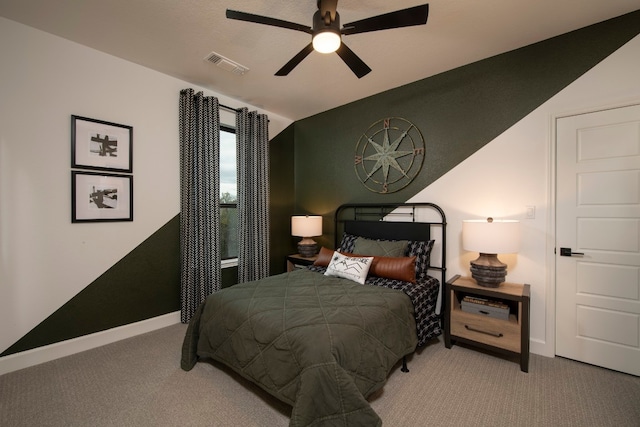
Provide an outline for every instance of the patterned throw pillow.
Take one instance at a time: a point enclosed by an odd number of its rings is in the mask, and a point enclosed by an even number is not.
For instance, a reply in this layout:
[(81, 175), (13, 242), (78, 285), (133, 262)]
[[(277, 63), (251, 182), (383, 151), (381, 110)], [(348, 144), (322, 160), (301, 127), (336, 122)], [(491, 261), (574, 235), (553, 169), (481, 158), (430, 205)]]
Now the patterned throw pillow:
[(420, 280), (428, 278), (428, 270), (430, 263), (430, 255), (434, 245), (435, 240), (431, 240), (427, 241), (409, 241), (407, 249), (407, 256), (416, 256), (416, 279)]
[(339, 249), (342, 252), (348, 252), (353, 253), (355, 242), (358, 237), (358, 236), (346, 233), (344, 233), (340, 244)]
[(345, 278), (364, 285), (370, 267), (374, 257), (350, 257), (343, 255), (336, 251), (335, 251), (324, 275)]
[(392, 241), (388, 240), (376, 240), (359, 237), (355, 241), (353, 253), (371, 256), (396, 257), (404, 257), (407, 248), (408, 242), (409, 241), (405, 240)]

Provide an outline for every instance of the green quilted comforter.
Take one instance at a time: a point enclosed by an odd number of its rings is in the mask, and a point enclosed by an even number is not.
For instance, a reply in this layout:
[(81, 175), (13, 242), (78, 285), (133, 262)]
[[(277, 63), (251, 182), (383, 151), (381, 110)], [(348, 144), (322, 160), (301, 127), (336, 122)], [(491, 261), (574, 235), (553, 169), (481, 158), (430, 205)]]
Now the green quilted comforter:
[(190, 370), (199, 358), (211, 358), (227, 365), (277, 398), (293, 406), (290, 426), (381, 426), (381, 421), (365, 398), (383, 386), (390, 371), (402, 357), (414, 351), (417, 344), (416, 327), (411, 300), (401, 291), (374, 286), (360, 285), (345, 279), (328, 277), (304, 268), (253, 282), (236, 285), (213, 294), (201, 305), (189, 323), (182, 350), (181, 369)]

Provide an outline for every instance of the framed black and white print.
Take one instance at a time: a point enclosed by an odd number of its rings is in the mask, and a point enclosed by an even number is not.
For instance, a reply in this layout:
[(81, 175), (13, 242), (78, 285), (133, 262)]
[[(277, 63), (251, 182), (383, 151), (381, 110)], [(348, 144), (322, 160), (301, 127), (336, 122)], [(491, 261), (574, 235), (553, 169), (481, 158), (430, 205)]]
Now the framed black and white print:
[(133, 221), (133, 176), (93, 172), (72, 171), (72, 223), (85, 222), (114, 221)]
[(71, 167), (81, 169), (96, 169), (132, 173), (133, 135), (133, 127), (89, 118), (71, 115), (71, 146), (72, 156)]

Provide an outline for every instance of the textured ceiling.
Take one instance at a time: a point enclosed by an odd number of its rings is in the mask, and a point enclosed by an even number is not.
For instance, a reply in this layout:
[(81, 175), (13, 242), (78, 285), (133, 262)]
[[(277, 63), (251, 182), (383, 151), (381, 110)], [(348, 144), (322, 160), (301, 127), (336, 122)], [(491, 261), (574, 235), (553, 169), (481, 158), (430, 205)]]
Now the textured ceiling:
[[(229, 8), (311, 26), (311, 18), (317, 7), (316, 0), (285, 1), (153, 0), (0, 0), (0, 15), (161, 72), (293, 120), (304, 118), (347, 103), (482, 59), (636, 10), (640, 7), (637, 0), (432, 0), (427, 25), (345, 36), (343, 40), (373, 71), (361, 79), (356, 78), (337, 55), (313, 52), (286, 77), (277, 77), (273, 74), (310, 42), (310, 36), (302, 32), (225, 19), (225, 10)], [(345, 23), (421, 4), (418, 0), (340, 0), (338, 5), (341, 21)], [(249, 68), (249, 72), (242, 76), (225, 71), (204, 59), (212, 50)]]

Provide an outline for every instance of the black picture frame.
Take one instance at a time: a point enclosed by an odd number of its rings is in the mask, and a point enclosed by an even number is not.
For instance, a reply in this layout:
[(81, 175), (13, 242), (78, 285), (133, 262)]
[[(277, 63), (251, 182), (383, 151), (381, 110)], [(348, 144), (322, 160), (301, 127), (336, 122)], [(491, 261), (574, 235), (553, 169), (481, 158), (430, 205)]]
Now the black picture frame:
[(92, 222), (102, 222), (133, 221), (133, 176), (108, 173), (76, 171), (71, 171), (72, 204), (71, 208), (72, 216), (71, 223)]
[(133, 126), (124, 125), (75, 115), (71, 115), (71, 168), (97, 170), (103, 170), (126, 173), (132, 173), (133, 159)]

